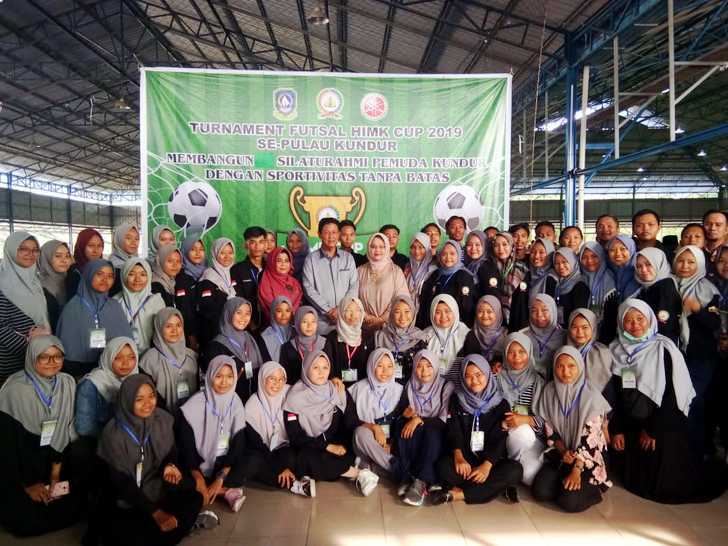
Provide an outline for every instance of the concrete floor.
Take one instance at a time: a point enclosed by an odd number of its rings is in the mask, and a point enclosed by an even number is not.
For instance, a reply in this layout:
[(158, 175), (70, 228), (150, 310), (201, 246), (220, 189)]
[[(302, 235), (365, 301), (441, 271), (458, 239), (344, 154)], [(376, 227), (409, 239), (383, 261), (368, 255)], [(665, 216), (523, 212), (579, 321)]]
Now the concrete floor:
[[(486, 505), (469, 506), (462, 503), (414, 508), (402, 504), (391, 486), (384, 481), (369, 498), (361, 498), (350, 483), (343, 481), (317, 484), (317, 499), (307, 499), (284, 492), (251, 487), (247, 489), (247, 500), (239, 514), (233, 514), (220, 502), (214, 508), (223, 516), (221, 525), (213, 530), (199, 532), (183, 541), (183, 546), (375, 546), (379, 545), (396, 546), (601, 546), (605, 545), (716, 546), (728, 545), (728, 493), (708, 504), (672, 506), (658, 504), (641, 499), (616, 486), (607, 493), (602, 503), (581, 514), (566, 514), (554, 507), (534, 502), (525, 488), (521, 488), (521, 502), (514, 506), (499, 499)], [(39, 538), (19, 540), (0, 531), (0, 545), (49, 546), (78, 544), (84, 528), (79, 526)]]

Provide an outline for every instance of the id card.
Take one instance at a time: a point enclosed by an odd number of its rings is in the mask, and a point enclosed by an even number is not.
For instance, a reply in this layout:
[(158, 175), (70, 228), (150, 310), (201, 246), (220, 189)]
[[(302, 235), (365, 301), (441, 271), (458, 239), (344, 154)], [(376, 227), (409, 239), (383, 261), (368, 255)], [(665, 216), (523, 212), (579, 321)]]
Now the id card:
[(352, 382), (358, 382), (358, 369), (346, 369), (342, 371), (342, 378), (343, 382), (347, 383)]
[(512, 409), (513, 413), (520, 415), (527, 416), (529, 415), (527, 406), (520, 404), (515, 404)]
[(390, 425), (388, 424), (382, 424), (380, 425), (379, 425), (382, 430), (384, 434), (386, 439), (389, 440), (390, 438)]
[(622, 382), (622, 387), (625, 389), (633, 389), (637, 387), (636, 374), (631, 370), (627, 369), (623, 369), (621, 374)]
[(404, 375), (403, 366), (396, 364), (394, 370), (394, 378), (397, 379), (403, 379)]
[(216, 453), (218, 457), (226, 455), (228, 451), (229, 447), (229, 435), (226, 433), (221, 433), (218, 437), (217, 448)]
[(89, 347), (96, 349), (102, 349), (106, 347), (106, 335), (105, 328), (95, 328), (90, 331), (89, 342)]
[(177, 391), (177, 396), (178, 400), (183, 400), (189, 397), (190, 391), (189, 386), (187, 382), (182, 380), (177, 383), (176, 393)]
[(471, 451), (475, 453), (484, 450), (484, 431), (471, 431), (471, 439), (470, 441)]
[(246, 361), (244, 364), (244, 369), (245, 377), (248, 381), (249, 380), (253, 378), (253, 365), (251, 361)]
[(137, 346), (138, 347), (140, 343), (140, 336), (139, 331), (137, 328), (133, 328), (132, 331), (132, 338)]
[(138, 462), (135, 467), (135, 475), (136, 483), (137, 487), (141, 487), (143, 468), (143, 462)]
[(55, 430), (57, 424), (57, 420), (49, 420), (47, 421), (43, 421), (41, 425), (40, 447), (43, 447), (49, 445)]

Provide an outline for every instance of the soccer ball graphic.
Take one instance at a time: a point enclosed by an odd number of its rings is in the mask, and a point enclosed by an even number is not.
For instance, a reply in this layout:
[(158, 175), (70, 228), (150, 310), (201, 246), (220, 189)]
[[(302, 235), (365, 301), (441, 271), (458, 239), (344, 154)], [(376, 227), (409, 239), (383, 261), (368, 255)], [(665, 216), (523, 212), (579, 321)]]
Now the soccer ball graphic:
[(185, 231), (198, 231), (202, 233), (206, 232), (216, 225), (222, 215), (222, 203), (218, 194), (208, 183), (188, 180), (177, 187), (170, 195), (168, 205), (168, 212), (174, 223)]
[(465, 219), (467, 228), (469, 232), (480, 227), (483, 219), (485, 210), (477, 191), (470, 186), (464, 185), (452, 185), (444, 188), (440, 192), (435, 200), (433, 207), (433, 214), (439, 226), (444, 229), (447, 221), (451, 216), (459, 216)]

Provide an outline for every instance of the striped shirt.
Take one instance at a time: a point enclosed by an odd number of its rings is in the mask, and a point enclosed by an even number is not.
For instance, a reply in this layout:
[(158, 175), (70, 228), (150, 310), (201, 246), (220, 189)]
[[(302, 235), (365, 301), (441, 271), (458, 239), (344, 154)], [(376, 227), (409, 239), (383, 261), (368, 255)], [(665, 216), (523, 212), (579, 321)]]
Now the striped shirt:
[(4, 294), (0, 291), (0, 383), (4, 382), (7, 377), (24, 368), (25, 356), (27, 345), (27, 334), (36, 323), (10, 301)]

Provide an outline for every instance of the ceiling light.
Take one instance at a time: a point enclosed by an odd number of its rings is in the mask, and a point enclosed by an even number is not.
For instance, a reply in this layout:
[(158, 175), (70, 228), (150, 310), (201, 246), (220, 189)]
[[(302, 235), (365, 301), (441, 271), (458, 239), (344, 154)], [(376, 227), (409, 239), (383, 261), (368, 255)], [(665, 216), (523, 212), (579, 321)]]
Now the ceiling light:
[(723, 165), (720, 169), (720, 171), (725, 172), (727, 172), (728, 170), (728, 165)]
[(666, 88), (661, 91), (661, 94), (665, 94), (669, 92), (669, 88)]
[(641, 173), (644, 172), (644, 169), (641, 165), (639, 168), (638, 166), (637, 172)]
[(707, 155), (707, 154), (704, 149), (701, 149), (697, 154), (698, 157), (706, 157)]
[(681, 134), (685, 133), (685, 129), (678, 127), (675, 131), (676, 134)]
[(116, 112), (126, 112), (132, 109), (126, 101), (124, 97), (121, 97), (113, 101), (112, 110)]
[(323, 0), (319, 0), (311, 10), (307, 19), (308, 22), (313, 25), (325, 25), (329, 23), (329, 19), (327, 15), (327, 12), (325, 4)]

